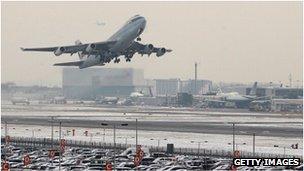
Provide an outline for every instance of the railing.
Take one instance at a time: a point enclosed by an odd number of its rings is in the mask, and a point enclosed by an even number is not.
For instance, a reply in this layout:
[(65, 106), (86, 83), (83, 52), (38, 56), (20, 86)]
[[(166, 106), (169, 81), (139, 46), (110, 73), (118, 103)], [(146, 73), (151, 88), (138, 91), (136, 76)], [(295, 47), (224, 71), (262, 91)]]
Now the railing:
[[(38, 147), (43, 147), (45, 148), (50, 147), (59, 148), (59, 140), (54, 138), (53, 142), (50, 138), (36, 138), (16, 137), (10, 137), (10, 144), (15, 145), (23, 146)], [(188, 155), (207, 156), (222, 157), (226, 157), (231, 158), (233, 154), (231, 151), (223, 150), (205, 149), (203, 148), (198, 150), (197, 148), (178, 148), (174, 147), (174, 154)], [(105, 143), (93, 141), (89, 142), (88, 141), (74, 140), (66, 140), (66, 146), (73, 147), (99, 148), (111, 149), (115, 148), (113, 143)], [(240, 157), (255, 157), (264, 158), (268, 157), (275, 158), (284, 158), (282, 157), (291, 158), (300, 158), (303, 162), (303, 156), (297, 155), (284, 155), (280, 154), (262, 153), (255, 153), (244, 151), (240, 151)], [(166, 147), (148, 146), (142, 146), (148, 148), (152, 152), (166, 152)], [(116, 149), (123, 150), (130, 147), (135, 146), (130, 144), (126, 144), (116, 143)], [(1, 137), (1, 145), (5, 141), (5, 137)]]

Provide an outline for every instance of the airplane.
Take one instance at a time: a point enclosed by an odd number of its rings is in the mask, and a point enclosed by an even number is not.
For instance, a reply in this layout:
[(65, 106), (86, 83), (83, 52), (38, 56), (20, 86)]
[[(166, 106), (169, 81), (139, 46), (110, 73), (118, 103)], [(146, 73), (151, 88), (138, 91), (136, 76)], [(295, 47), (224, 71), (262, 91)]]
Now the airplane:
[(143, 93), (142, 89), (141, 91), (136, 91), (131, 93), (129, 97), (132, 99), (134, 99), (140, 97), (153, 97), (152, 89), (150, 85), (148, 88), (149, 92), (149, 94)]
[(20, 104), (25, 104), (29, 105), (30, 103), (29, 99), (28, 98), (18, 97), (13, 97), (11, 100), (12, 104), (14, 105), (19, 103)]
[(146, 96), (141, 92), (133, 92), (130, 94), (130, 98), (135, 98), (142, 97)]
[(100, 104), (117, 104), (117, 103), (119, 99), (118, 97), (101, 97), (100, 99), (96, 99), (95, 102), (95, 103)]
[(209, 97), (209, 99), (205, 99), (205, 103), (206, 102), (214, 106), (221, 107), (227, 102), (230, 102), (235, 104), (235, 107), (239, 108), (243, 108), (249, 106), (250, 102), (257, 100), (268, 100), (269, 98), (269, 96), (257, 96), (257, 82), (254, 82), (254, 83), (248, 95), (242, 95), (237, 92), (233, 92), (223, 93), (220, 88), (217, 91), (217, 93), (213, 92), (206, 94), (205, 95)]
[(96, 21), (96, 25), (99, 26), (105, 26), (107, 24), (104, 22)]
[(257, 90), (257, 82), (254, 82), (253, 86), (250, 91), (249, 94), (250, 95), (242, 95), (236, 92), (226, 93), (221, 93), (219, 94), (222, 100), (230, 102), (234, 102), (237, 107), (240, 107), (249, 106), (249, 103), (256, 100), (268, 100), (271, 98), (268, 96), (257, 96), (256, 92)]
[(259, 98), (265, 98), (263, 97), (257, 97), (256, 94), (257, 86), (257, 82), (254, 82), (254, 83), (249, 93), (249, 95), (242, 95), (237, 92), (222, 93), (222, 92), (219, 88), (219, 93), (218, 91), (217, 96), (221, 97), (221, 99), (223, 99), (227, 101), (246, 101), (255, 100)]
[(146, 19), (140, 15), (136, 15), (128, 20), (117, 32), (113, 34), (110, 38), (103, 42), (90, 43), (82, 44), (79, 40), (75, 41), (75, 45), (67, 46), (52, 47), (34, 48), (21, 48), (22, 51), (34, 51), (49, 52), (53, 52), (55, 56), (59, 56), (65, 53), (72, 55), (78, 52), (79, 61), (68, 62), (62, 63), (55, 63), (54, 66), (77, 66), (81, 69), (93, 66), (102, 66), (110, 62), (114, 59), (114, 63), (119, 63), (120, 61), (119, 57), (124, 55), (126, 62), (130, 62), (132, 57), (136, 53), (143, 55), (146, 54), (149, 56), (154, 52), (158, 58), (163, 55), (167, 52), (171, 52), (173, 50), (164, 48), (165, 47), (159, 48), (155, 47), (151, 44), (143, 44), (138, 42), (141, 41), (140, 35), (143, 33), (146, 25)]

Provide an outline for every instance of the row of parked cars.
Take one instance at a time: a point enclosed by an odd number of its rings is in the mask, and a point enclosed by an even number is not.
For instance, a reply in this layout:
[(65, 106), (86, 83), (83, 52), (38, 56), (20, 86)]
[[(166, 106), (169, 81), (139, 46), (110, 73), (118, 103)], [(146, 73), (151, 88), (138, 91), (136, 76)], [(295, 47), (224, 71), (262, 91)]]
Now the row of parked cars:
[[(107, 163), (111, 163), (113, 170), (135, 170), (139, 171), (143, 170), (148, 171), (171, 171), (176, 170), (180, 171), (189, 170), (230, 170), (232, 161), (231, 159), (217, 158), (202, 156), (168, 155), (170, 154), (156, 152), (150, 154), (149, 149), (141, 148), (144, 152), (140, 165), (136, 166), (134, 163), (134, 159), (136, 151), (135, 148), (129, 148), (125, 150), (116, 150), (114, 155), (114, 150), (104, 149), (78, 148), (67, 148), (61, 156), (59, 151), (54, 150), (50, 156), (49, 148), (20, 147), (14, 146), (7, 146), (1, 145), (1, 159), (2, 165), (4, 162), (9, 164), (10, 170), (60, 170), (64, 171), (93, 170), (105, 170), (108, 165)], [(246, 167), (240, 167), (236, 170), (276, 170), (289, 169), (287, 168), (276, 168), (258, 167), (254, 168)], [(28, 165), (24, 167), (24, 156), (29, 156), (30, 160)], [(303, 170), (303, 164), (300, 167), (291, 169)]]

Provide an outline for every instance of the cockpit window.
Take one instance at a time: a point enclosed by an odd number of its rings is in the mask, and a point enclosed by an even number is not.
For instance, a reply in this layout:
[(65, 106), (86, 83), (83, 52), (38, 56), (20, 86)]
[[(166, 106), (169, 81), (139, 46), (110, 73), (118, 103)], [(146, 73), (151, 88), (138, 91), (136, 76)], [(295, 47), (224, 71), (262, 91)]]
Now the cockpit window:
[(133, 22), (142, 18), (143, 17), (137, 17), (135, 18), (134, 18), (130, 21)]
[(136, 15), (130, 19), (127, 23), (128, 24), (138, 20), (142, 18), (144, 18), (138, 15)]

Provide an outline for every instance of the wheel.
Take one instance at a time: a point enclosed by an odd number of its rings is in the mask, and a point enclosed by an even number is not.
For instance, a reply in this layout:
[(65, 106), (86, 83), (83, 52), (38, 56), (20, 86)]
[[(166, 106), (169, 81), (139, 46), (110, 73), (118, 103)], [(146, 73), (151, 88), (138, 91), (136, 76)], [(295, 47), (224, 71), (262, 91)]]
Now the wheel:
[(140, 41), (141, 41), (141, 38), (139, 37), (135, 40)]

